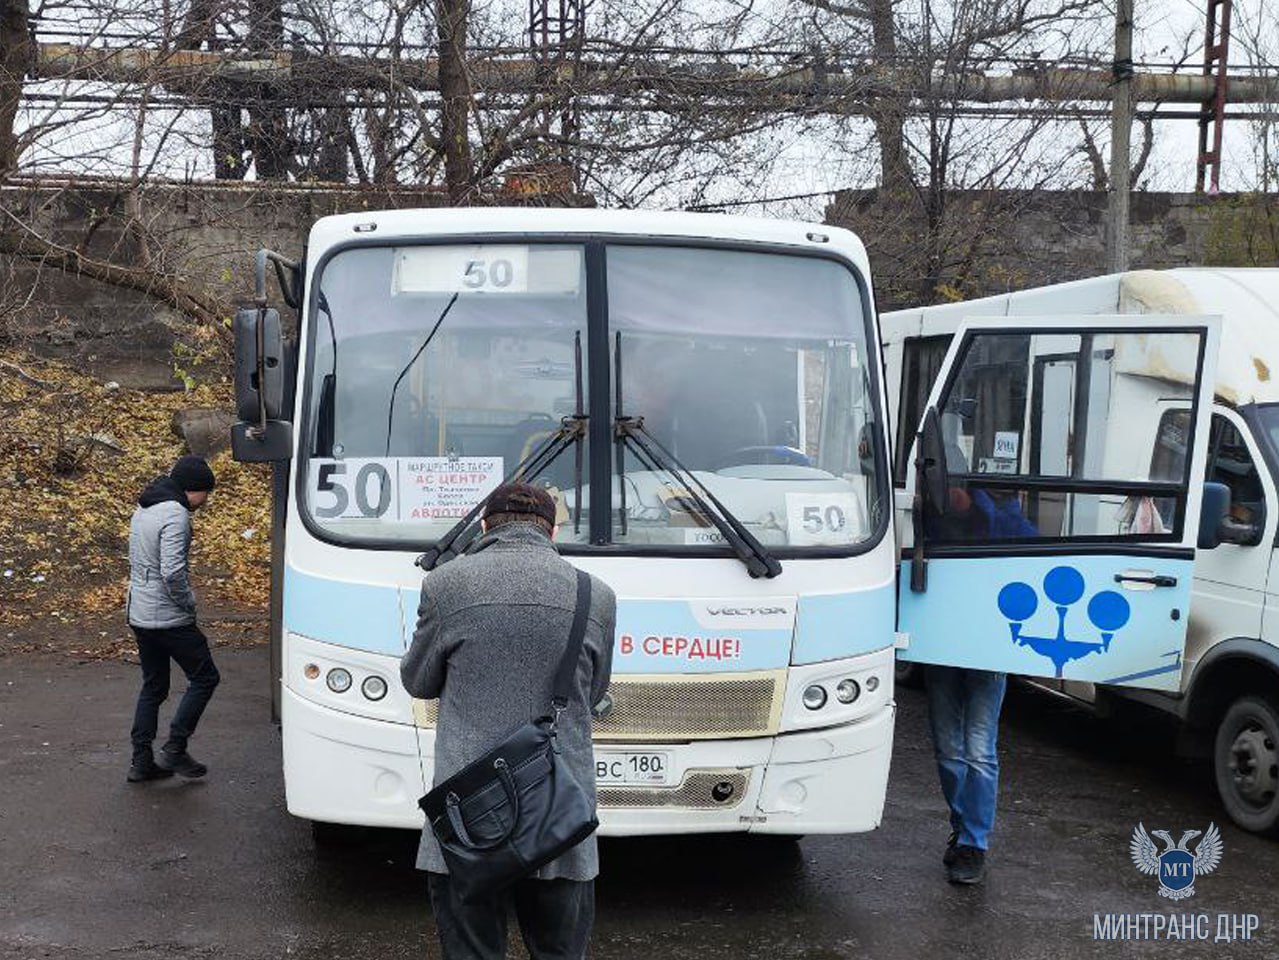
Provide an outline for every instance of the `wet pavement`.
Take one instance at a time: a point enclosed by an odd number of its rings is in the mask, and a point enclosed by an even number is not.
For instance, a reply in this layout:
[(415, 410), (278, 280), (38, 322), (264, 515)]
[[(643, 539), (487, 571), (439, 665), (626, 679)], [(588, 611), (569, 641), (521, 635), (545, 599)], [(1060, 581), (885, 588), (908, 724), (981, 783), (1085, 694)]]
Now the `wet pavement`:
[[(1100, 720), (1046, 694), (1013, 689), (1003, 726), (1004, 781), (988, 882), (978, 889), (947, 886), (939, 860), (946, 829), (918, 690), (899, 690), (898, 732), (884, 823), (875, 833), (852, 837), (811, 837), (796, 844), (745, 837), (605, 840), (592, 956), (599, 958), (871, 958), (1250, 957), (1279, 957), (1279, 843), (1243, 833), (1223, 820), (1206, 767), (1177, 761), (1166, 725)], [(45, 658), (0, 659), (0, 958), (438, 958), (423, 878), (413, 870), (414, 834), (378, 831), (339, 848), (315, 849), (308, 824), (289, 817), (283, 804), (278, 731), (268, 721), (266, 649), (219, 651), (223, 679), (194, 746), (213, 771), (205, 782), (129, 785), (123, 780), (137, 668), (123, 663), (70, 664)], [(1174, 905), (1129, 861), (1128, 840), (1136, 822), (1174, 834), (1219, 823), (1226, 844), (1217, 872), (1197, 879), (1195, 897)], [(1208, 915), (1208, 942), (1095, 942), (1094, 913)], [(1257, 914), (1261, 925), (1249, 941), (1214, 942), (1218, 914)]]

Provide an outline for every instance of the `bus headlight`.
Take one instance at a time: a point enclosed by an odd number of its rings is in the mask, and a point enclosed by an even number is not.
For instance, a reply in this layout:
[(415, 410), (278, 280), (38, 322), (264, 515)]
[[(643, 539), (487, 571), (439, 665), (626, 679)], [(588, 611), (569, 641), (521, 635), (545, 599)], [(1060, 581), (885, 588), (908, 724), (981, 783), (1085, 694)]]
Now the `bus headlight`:
[(329, 670), (326, 676), (326, 684), (332, 692), (341, 694), (349, 690), (352, 685), (352, 677), (349, 671), (340, 667), (336, 667)]
[(860, 686), (856, 680), (849, 678), (841, 681), (836, 688), (836, 696), (839, 701), (844, 704), (848, 704), (853, 702), (860, 696), (861, 690)]
[(807, 687), (804, 691), (802, 697), (803, 705), (810, 710), (819, 710), (827, 703), (827, 694), (825, 688), (819, 685), (814, 684)]
[(370, 675), (363, 682), (361, 686), (361, 690), (364, 696), (371, 701), (376, 701), (380, 700), (386, 696), (388, 690), (386, 682), (379, 676), (375, 675)]

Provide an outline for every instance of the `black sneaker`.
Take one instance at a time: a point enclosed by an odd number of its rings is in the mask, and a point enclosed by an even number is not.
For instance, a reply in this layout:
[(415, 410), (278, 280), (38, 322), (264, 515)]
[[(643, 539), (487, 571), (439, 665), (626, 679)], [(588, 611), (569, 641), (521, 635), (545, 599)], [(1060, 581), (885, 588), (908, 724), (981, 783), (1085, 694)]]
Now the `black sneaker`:
[(127, 781), (131, 783), (138, 783), (173, 777), (173, 771), (160, 767), (150, 754), (133, 760), (127, 773)]
[(945, 866), (950, 867), (955, 863), (956, 857), (956, 850), (958, 842), (958, 831), (952, 831), (948, 838), (945, 851), (943, 855), (942, 861)]
[(197, 761), (185, 749), (180, 752), (172, 751), (166, 748), (160, 751), (156, 761), (158, 767), (170, 773), (175, 773), (186, 779), (196, 779), (204, 776), (208, 773), (207, 766)]
[(954, 884), (972, 885), (981, 883), (984, 879), (985, 867), (985, 851), (966, 845), (956, 845), (954, 861), (948, 868), (947, 877), (948, 881)]

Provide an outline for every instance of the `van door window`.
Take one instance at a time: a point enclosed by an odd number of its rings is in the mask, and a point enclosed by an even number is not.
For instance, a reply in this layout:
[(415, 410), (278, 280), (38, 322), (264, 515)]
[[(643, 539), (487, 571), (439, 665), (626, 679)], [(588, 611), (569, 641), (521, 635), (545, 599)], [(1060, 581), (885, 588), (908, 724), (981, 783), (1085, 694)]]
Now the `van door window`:
[[(930, 541), (978, 543), (996, 539), (1027, 540), (1140, 538), (1148, 541), (1179, 538), (1185, 512), (1188, 466), (1184, 452), (1189, 446), (1201, 336), (1187, 331), (1063, 333), (980, 333), (972, 336), (938, 406), (950, 478), (949, 507), (928, 532)], [(1151, 450), (1164, 451), (1152, 463)]]

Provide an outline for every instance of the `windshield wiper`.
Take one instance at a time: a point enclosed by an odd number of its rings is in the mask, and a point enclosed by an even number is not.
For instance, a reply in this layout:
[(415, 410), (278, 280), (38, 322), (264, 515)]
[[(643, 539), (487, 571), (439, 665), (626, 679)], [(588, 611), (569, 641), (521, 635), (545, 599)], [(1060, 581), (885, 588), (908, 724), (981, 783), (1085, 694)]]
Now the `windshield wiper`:
[(718, 530), (735, 554), (744, 563), (751, 578), (774, 578), (782, 573), (782, 565), (732, 512), (727, 509), (693, 473), (647, 431), (642, 417), (623, 416), (615, 418), (615, 433), (623, 443), (628, 443), (639, 460), (655, 472), (665, 472), (681, 483), (702, 516)]
[(625, 449), (628, 444), (636, 456), (648, 469), (666, 473), (682, 484), (701, 515), (717, 529), (753, 578), (774, 578), (782, 573), (782, 565), (730, 510), (726, 508), (697, 477), (647, 430), (642, 417), (629, 416), (623, 412), (621, 334), (617, 333), (615, 340), (614, 368), (616, 384), (614, 428), (623, 518), (625, 513), (625, 485), (624, 462)]
[[(578, 447), (580, 460), (581, 442), (585, 439), (589, 417), (582, 412), (562, 419), (560, 427), (518, 464), (501, 482), (508, 483), (517, 480), (530, 483), (567, 449), (571, 446)], [(431, 547), (416, 559), (416, 564), (424, 570), (428, 571), (461, 555), (476, 535), (472, 527), (487, 501), (487, 496), (473, 506), (468, 513), (451, 528)], [(579, 485), (577, 514), (579, 523), (581, 494)]]
[[(583, 444), (586, 437), (589, 418), (584, 409), (584, 398), (582, 368), (581, 334), (578, 330), (574, 345), (575, 371), (575, 412), (573, 416), (562, 418), (560, 427), (514, 467), (502, 483), (518, 480), (531, 483), (571, 445), (575, 448), (575, 475), (576, 499), (574, 507), (575, 532), (580, 530), (582, 507)], [(424, 570), (428, 571), (459, 556), (476, 536), (472, 527), (488, 497), (482, 499), (456, 524), (445, 533), (436, 544), (417, 558), (416, 564)]]
[(392, 389), (388, 407), (385, 455), (389, 458), (391, 441), (395, 398), (399, 385), (417, 360), (427, 348), (440, 328), (444, 320), (458, 299), (459, 292), (455, 292), (443, 309), (433, 327), (421, 346), (400, 372), (395, 381)]

